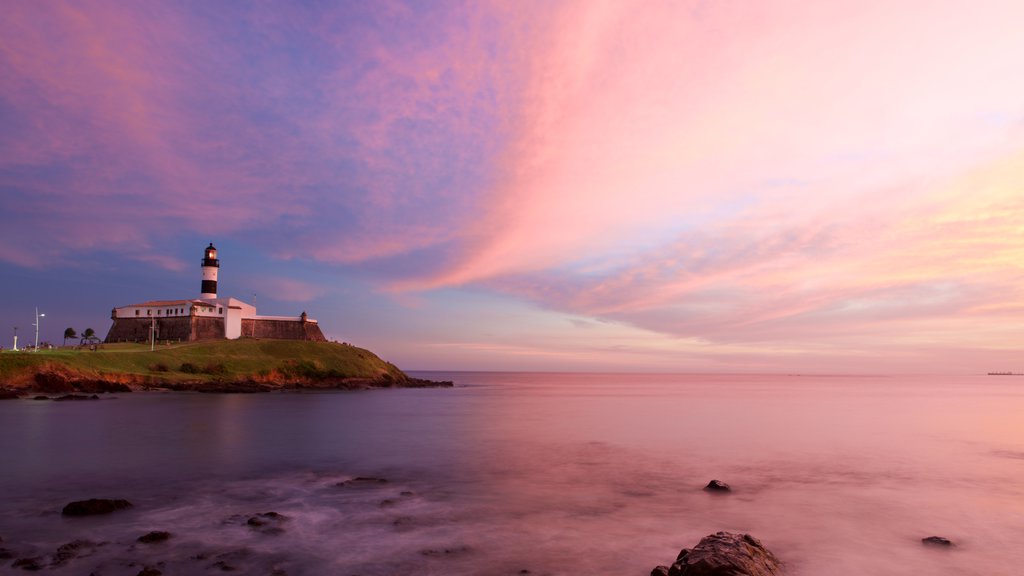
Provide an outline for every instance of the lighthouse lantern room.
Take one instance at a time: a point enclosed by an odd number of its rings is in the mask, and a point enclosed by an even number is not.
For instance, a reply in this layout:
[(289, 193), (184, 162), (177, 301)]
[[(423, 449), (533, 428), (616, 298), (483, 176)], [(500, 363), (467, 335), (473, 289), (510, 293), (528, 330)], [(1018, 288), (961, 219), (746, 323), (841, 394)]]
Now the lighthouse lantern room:
[(205, 250), (202, 262), (202, 282), (200, 299), (217, 299), (217, 285), (219, 262), (216, 249), (211, 242)]

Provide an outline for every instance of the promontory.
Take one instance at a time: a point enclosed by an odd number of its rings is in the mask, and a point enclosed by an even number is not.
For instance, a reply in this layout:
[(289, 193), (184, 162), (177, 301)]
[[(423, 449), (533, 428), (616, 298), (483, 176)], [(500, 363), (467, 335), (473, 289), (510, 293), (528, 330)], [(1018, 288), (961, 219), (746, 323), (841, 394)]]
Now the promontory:
[(292, 340), (244, 339), (234, 340), (209, 340), (157, 345), (130, 343), (25, 352), (5, 352), (0, 355), (0, 393), (9, 397), (30, 394), (60, 394), (168, 390), (208, 392), (264, 392), (289, 389), (359, 389), (363, 388), (451, 386), (451, 382), (437, 382), (410, 377), (394, 365), (381, 359), (369, 350), (342, 343)]

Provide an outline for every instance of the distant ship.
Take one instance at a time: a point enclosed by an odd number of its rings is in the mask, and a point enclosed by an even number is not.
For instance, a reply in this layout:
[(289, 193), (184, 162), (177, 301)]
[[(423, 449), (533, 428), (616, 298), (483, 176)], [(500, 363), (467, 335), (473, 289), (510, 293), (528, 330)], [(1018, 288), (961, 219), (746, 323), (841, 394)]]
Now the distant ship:
[(1006, 376), (1010, 376), (1019, 375), (1024, 376), (1024, 373), (1004, 372), (989, 372), (988, 375)]

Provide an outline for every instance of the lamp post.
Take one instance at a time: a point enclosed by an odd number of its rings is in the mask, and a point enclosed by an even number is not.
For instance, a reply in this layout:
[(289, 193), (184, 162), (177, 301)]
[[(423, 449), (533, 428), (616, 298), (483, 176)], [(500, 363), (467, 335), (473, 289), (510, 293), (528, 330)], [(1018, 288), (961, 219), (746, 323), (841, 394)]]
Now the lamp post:
[(35, 310), (36, 319), (34, 324), (35, 330), (35, 342), (34, 351), (38, 352), (39, 338), (39, 326), (41, 317), (45, 317), (45, 313), (41, 314), (38, 311), (38, 307), (36, 307)]

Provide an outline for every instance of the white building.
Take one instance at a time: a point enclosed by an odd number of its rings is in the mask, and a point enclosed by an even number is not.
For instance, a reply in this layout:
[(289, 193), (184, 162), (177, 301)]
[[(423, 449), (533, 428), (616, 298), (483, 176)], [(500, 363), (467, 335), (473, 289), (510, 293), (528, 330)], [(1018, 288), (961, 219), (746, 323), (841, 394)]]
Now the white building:
[(202, 264), (202, 284), (199, 299), (156, 300), (114, 308), (111, 317), (114, 322), (107, 336), (106, 342), (147, 340), (151, 337), (167, 340), (193, 340), (215, 338), (236, 339), (242, 337), (295, 339), (325, 341), (315, 319), (309, 319), (305, 312), (296, 317), (280, 316), (260, 316), (256, 314), (256, 307), (235, 298), (217, 296), (217, 284), (219, 265), (216, 248), (211, 244), (205, 249)]

